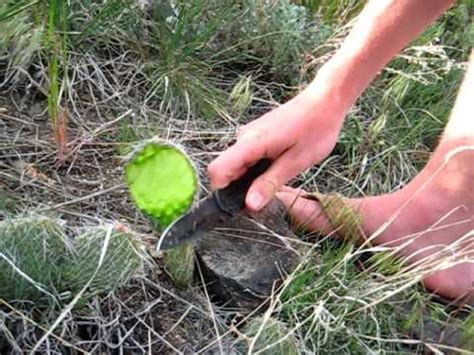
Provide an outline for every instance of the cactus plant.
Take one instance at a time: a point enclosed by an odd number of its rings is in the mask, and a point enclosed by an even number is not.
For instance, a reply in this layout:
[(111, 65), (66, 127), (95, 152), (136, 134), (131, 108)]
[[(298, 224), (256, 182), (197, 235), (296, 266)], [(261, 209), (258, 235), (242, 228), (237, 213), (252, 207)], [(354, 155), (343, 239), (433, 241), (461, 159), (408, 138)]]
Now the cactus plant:
[(171, 278), (176, 286), (184, 288), (190, 284), (193, 278), (194, 272), (194, 245), (191, 243), (184, 243), (167, 251), (164, 258), (166, 270), (167, 270)]
[[(101, 253), (106, 246), (105, 255), (103, 262), (89, 286), (90, 291), (97, 292), (107, 291), (115, 288), (125, 283), (131, 276), (141, 265), (139, 252), (135, 245), (131, 234), (123, 231), (102, 227), (95, 227), (87, 230), (75, 238), (73, 251), (64, 267), (64, 278), (67, 283), (68, 289), (75, 293), (85, 286), (98, 267)], [(109, 240), (108, 245), (104, 244), (108, 233), (112, 233)]]
[(37, 300), (43, 296), (50, 296), (48, 289), (58, 288), (62, 273), (61, 265), (64, 261), (67, 247), (61, 221), (47, 217), (35, 216), (2, 221), (0, 225), (0, 298), (7, 300)]
[[(197, 192), (197, 175), (193, 165), (183, 150), (173, 144), (154, 139), (141, 144), (134, 152), (125, 168), (126, 180), (132, 198), (139, 209), (153, 220), (157, 222), (158, 226), (163, 228), (167, 226), (190, 208)], [(186, 286), (191, 282), (194, 270), (194, 249), (192, 244), (186, 243), (166, 252), (165, 257), (165, 266), (174, 283), (179, 286)]]
[(132, 156), (125, 168), (126, 180), (131, 195), (135, 203), (141, 211), (158, 221), (161, 227), (167, 226), (191, 206), (197, 189), (197, 179), (195, 170), (190, 161), (182, 150), (171, 144), (153, 140), (139, 147)]
[[(96, 227), (89, 229), (84, 233), (70, 239), (66, 236), (61, 220), (43, 216), (31, 216), (6, 220), (0, 223), (0, 298), (7, 301), (24, 300), (36, 301), (38, 305), (57, 303), (59, 299), (64, 300), (66, 295), (73, 295), (78, 292), (94, 277), (84, 295), (84, 300), (96, 293), (111, 290), (124, 283), (141, 265), (141, 259), (133, 243), (131, 234), (111, 228)], [(107, 247), (103, 263), (99, 266), (99, 259), (104, 247)], [(104, 243), (107, 233), (111, 233), (108, 244)]]

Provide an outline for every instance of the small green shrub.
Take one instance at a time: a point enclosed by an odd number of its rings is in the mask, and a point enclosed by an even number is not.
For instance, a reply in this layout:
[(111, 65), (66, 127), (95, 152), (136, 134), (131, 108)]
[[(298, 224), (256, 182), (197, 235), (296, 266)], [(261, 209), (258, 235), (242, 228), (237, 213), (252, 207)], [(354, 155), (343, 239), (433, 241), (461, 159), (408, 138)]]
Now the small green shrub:
[(304, 54), (309, 53), (328, 38), (332, 31), (330, 27), (319, 22), (304, 6), (296, 5), (287, 0), (268, 1), (246, 0), (242, 2), (242, 14), (230, 28), (228, 36), (228, 46), (235, 46), (236, 51), (242, 51), (250, 61), (255, 60), (267, 66), (274, 77), (273, 80), (294, 85), (301, 83), (302, 79), (304, 60)]
[(13, 70), (8, 73), (13, 82), (18, 81), (22, 75), (21, 70), (27, 70), (30, 66), (38, 53), (43, 47), (43, 37), (45, 29), (45, 24), (43, 21), (33, 22), (28, 14), (23, 12), (15, 14), (14, 9), (8, 9), (5, 3), (0, 6), (0, 32), (3, 36), (0, 36), (0, 63), (5, 60), (5, 64)]
[(331, 23), (343, 24), (359, 13), (364, 6), (366, 2), (365, 0), (296, 0), (292, 0), (292, 2), (306, 7), (315, 13), (319, 13), (324, 20)]

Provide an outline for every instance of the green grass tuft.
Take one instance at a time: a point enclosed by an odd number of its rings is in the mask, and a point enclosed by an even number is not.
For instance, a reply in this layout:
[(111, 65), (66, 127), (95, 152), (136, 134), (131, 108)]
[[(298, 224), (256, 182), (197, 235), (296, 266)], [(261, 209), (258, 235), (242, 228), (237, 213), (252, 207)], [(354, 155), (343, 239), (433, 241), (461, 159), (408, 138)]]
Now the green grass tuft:
[(270, 355), (272, 354), (279, 355), (295, 355), (301, 353), (300, 345), (298, 341), (289, 331), (285, 323), (272, 318), (257, 317), (250, 320), (243, 328), (242, 332), (245, 340), (241, 342), (241, 347), (245, 349), (246, 352)]
[(462, 327), (463, 331), (463, 344), (466, 349), (474, 349), (474, 313), (471, 313), (466, 319), (463, 323)]

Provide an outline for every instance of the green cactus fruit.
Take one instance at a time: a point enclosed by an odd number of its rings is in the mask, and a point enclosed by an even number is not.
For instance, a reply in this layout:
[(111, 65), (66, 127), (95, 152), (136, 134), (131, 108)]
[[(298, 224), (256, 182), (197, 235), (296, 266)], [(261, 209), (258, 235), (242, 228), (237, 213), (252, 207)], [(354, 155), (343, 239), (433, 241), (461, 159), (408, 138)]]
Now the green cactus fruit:
[(172, 144), (155, 141), (147, 143), (135, 154), (125, 167), (126, 181), (131, 195), (135, 203), (142, 212), (157, 220), (161, 227), (165, 227), (186, 211), (192, 205), (197, 189), (197, 178), (195, 170), (185, 153)]

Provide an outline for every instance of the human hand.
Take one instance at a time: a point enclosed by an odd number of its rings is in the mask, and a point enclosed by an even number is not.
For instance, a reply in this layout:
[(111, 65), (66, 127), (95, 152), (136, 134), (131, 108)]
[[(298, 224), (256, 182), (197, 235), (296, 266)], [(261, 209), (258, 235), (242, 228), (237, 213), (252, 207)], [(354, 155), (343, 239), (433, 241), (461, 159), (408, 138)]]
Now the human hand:
[(343, 103), (327, 90), (312, 86), (307, 89), (286, 103), (242, 127), (239, 131), (236, 143), (224, 152), (209, 165), (208, 171), (212, 187), (216, 189), (223, 188), (242, 175), (261, 158), (267, 157), (273, 160), (271, 167), (263, 174), (255, 180), (250, 188), (246, 198), (246, 205), (250, 210), (258, 211), (270, 200), (283, 184), (308, 167), (323, 160), (334, 148), (345, 115), (351, 103)]

